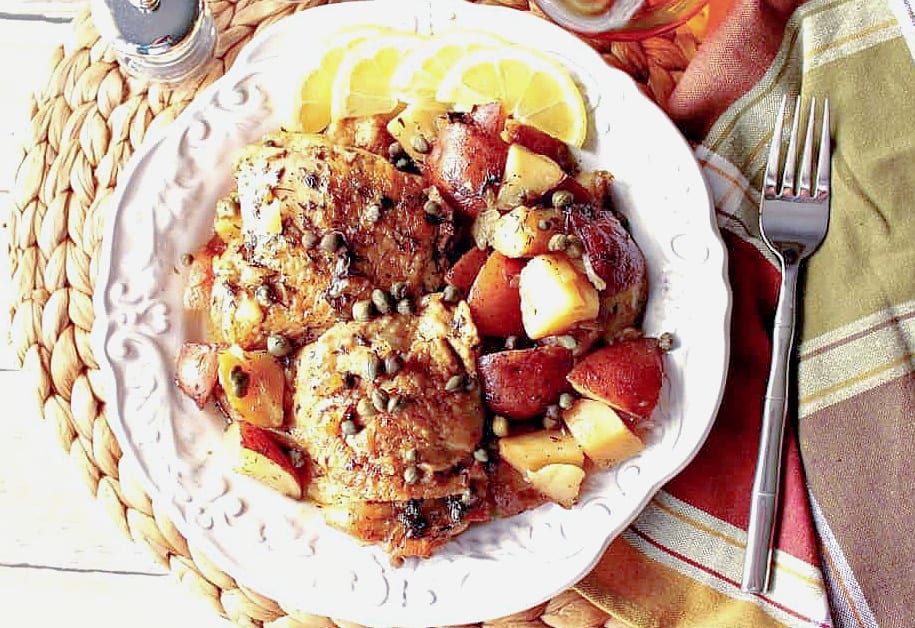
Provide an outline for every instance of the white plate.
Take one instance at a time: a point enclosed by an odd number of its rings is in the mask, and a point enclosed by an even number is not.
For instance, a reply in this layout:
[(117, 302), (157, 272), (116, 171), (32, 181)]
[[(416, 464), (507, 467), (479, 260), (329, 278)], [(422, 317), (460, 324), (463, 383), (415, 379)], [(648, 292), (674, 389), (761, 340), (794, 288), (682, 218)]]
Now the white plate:
[[(127, 458), (138, 466), (150, 496), (172, 519), (189, 541), (239, 582), (294, 609), (375, 625), (421, 626), (466, 623), (527, 609), (567, 588), (589, 571), (612, 539), (624, 529), (665, 481), (682, 469), (701, 447), (716, 415), (726, 375), (730, 302), (724, 247), (718, 234), (706, 186), (688, 145), (663, 113), (641, 94), (629, 77), (605, 65), (599, 56), (573, 36), (536, 17), (513, 10), (446, 0), (391, 1), (325, 5), (280, 21), (252, 40), (228, 74), (196, 97), (184, 113), (157, 138), (149, 138), (120, 180), (104, 243), (96, 297), (97, 322), (93, 338), (108, 392), (107, 417)], [(185, 339), (198, 336), (200, 326), (182, 312), (178, 258), (210, 237), (215, 201), (232, 188), (230, 153), (281, 125), (301, 70), (317, 58), (321, 37), (342, 25), (372, 23), (427, 33), (458, 27), (490, 30), (505, 38), (538, 47), (567, 65), (585, 90), (592, 120), (582, 165), (609, 169), (617, 176), (617, 203), (630, 217), (632, 230), (648, 261), (651, 288), (645, 323), (647, 333), (674, 332), (678, 346), (666, 357), (667, 377), (646, 451), (616, 469), (587, 478), (580, 503), (568, 511), (554, 505), (473, 527), (427, 560), (410, 560), (396, 569), (380, 548), (361, 546), (350, 537), (327, 527), (312, 506), (287, 499), (252, 481), (232, 474), (219, 454), (223, 422), (214, 408), (201, 412), (173, 385), (173, 361)]]

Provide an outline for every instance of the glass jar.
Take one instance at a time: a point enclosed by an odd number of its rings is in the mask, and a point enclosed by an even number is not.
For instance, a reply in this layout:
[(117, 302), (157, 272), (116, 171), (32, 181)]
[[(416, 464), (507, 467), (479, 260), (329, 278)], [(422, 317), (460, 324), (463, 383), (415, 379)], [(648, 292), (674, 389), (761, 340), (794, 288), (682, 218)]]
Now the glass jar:
[(708, 0), (535, 0), (540, 8), (552, 19), (565, 28), (589, 36), (615, 40), (633, 40), (644, 39), (676, 28), (688, 21), (706, 6)]
[(195, 78), (202, 74), (213, 57), (216, 41), (215, 25), (204, 0), (92, 0), (92, 18), (101, 36), (112, 45), (115, 55), (125, 72), (136, 77), (162, 83), (175, 84)]

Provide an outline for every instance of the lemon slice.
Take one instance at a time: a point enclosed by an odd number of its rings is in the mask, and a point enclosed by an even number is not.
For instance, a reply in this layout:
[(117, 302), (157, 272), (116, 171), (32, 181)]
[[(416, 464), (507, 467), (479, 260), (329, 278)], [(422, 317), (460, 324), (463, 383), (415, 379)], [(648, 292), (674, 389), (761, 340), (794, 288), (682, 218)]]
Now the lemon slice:
[(557, 62), (530, 49), (512, 46), (495, 49), (486, 49), (473, 52), (458, 60), (444, 76), (436, 94), (437, 101), (453, 104), (457, 108), (466, 110), (477, 104), (500, 101), (508, 113), (518, 120), (541, 130), (573, 146), (579, 147), (585, 142), (588, 121), (582, 94), (566, 69)]
[(330, 122), (330, 106), (332, 85), (341, 61), (348, 47), (388, 31), (379, 27), (367, 25), (350, 27), (336, 31), (324, 40), (323, 45), (325, 51), (314, 70), (305, 77), (297, 94), (293, 109), (293, 125), (299, 130), (312, 133), (322, 131)]
[(421, 36), (405, 33), (398, 33), (373, 37), (360, 42), (347, 49), (340, 63), (332, 88), (330, 112), (332, 119), (388, 113), (394, 110), (400, 102), (392, 89), (391, 78), (404, 57), (412, 50), (425, 41)]
[(459, 59), (471, 52), (487, 48), (507, 46), (506, 41), (493, 35), (469, 30), (456, 29), (437, 34), (427, 42), (419, 46), (406, 55), (392, 77), (392, 86), (395, 93), (403, 102), (410, 103), (435, 99), (437, 89), (443, 77)]

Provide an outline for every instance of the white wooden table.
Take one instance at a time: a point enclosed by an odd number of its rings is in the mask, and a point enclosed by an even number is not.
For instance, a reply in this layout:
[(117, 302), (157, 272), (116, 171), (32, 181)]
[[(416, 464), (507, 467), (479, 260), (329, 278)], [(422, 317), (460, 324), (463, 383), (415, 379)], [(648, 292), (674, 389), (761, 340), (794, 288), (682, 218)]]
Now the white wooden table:
[[(94, 500), (34, 406), (28, 379), (15, 369), (17, 364), (8, 346), (9, 259), (0, 252), (0, 370), (0, 413), (5, 431), (0, 441), (0, 610), (0, 624), (14, 628), (69, 626), (105, 628), (160, 628), (164, 626), (225, 627), (231, 625), (217, 617), (204, 600), (186, 591), (139, 547), (125, 539)], [(0, 58), (4, 59), (0, 73), (0, 220), (4, 227), (0, 236), (0, 251), (7, 251), (6, 223), (10, 206), (9, 193), (21, 153), (21, 135), (27, 124), (29, 95), (47, 80), (51, 50), (69, 34), (69, 21), (82, 4), (74, 0), (43, 2), (32, 0), (4, 0), (0, 5)]]

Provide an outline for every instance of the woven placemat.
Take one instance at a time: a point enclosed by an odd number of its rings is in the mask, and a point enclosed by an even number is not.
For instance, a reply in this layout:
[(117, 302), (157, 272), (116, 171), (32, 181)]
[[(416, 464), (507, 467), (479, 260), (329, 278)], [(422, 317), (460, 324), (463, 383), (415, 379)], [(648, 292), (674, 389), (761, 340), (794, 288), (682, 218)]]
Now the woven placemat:
[[(321, 0), (296, 4), (264, 0), (219, 0), (209, 2), (219, 34), (216, 60), (202, 79), (174, 91), (125, 77), (85, 11), (73, 21), (73, 41), (52, 55), (48, 84), (32, 101), (30, 134), (25, 139), (24, 158), (16, 175), (10, 231), (13, 295), (11, 341), (25, 369), (34, 377), (34, 397), (44, 421), (52, 423), (59, 440), (97, 499), (126, 535), (149, 548), (156, 560), (172, 572), (178, 580), (207, 599), (218, 613), (241, 625), (279, 627), (355, 626), (348, 622), (292, 612), (236, 582), (190, 545), (141, 488), (106, 421), (105, 395), (88, 338), (94, 317), (92, 302), (103, 223), (119, 174), (148, 131), (172, 122), (198, 91), (221, 76), (253, 34), (284, 16), (326, 2)], [(697, 47), (696, 37), (683, 30), (639, 42), (593, 43), (608, 63), (629, 73), (662, 108)], [(616, 621), (571, 590), (524, 613), (486, 624), (504, 626), (584, 626), (617, 625)], [(534, 10), (526, 0), (494, 0), (520, 10)]]

